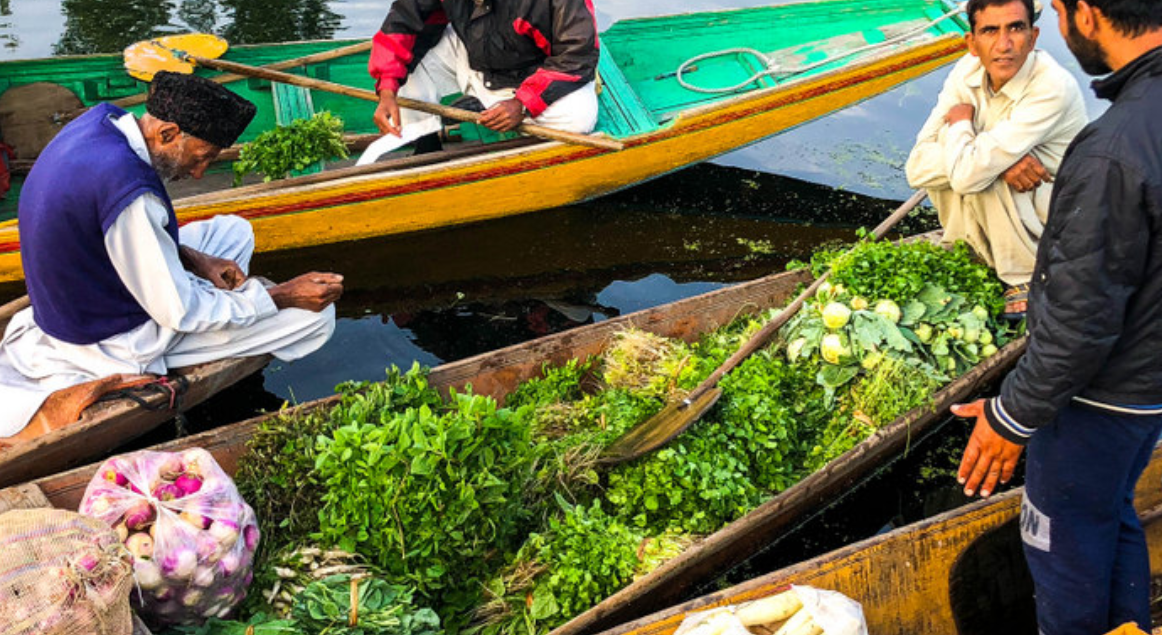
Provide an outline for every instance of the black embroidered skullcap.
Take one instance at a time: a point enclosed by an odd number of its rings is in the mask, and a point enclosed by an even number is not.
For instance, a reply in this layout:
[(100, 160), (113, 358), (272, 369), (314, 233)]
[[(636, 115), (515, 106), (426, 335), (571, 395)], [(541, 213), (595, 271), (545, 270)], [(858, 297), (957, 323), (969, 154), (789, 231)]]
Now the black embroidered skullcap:
[(256, 114), (256, 105), (218, 84), (200, 76), (164, 71), (158, 71), (152, 80), (147, 103), (147, 112), (158, 119), (177, 124), (182, 131), (193, 136), (222, 148), (232, 146)]

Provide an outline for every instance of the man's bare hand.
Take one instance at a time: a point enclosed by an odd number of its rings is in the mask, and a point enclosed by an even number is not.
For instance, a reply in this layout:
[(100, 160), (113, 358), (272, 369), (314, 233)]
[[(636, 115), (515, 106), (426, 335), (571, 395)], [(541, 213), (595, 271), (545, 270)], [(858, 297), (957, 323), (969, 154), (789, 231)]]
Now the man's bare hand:
[(220, 258), (200, 252), (186, 246), (182, 246), (179, 251), (183, 263), (187, 270), (199, 277), (209, 281), (218, 289), (232, 290), (243, 284), (247, 277), (238, 264), (232, 260)]
[(343, 288), (342, 284), (343, 278), (340, 274), (311, 272), (272, 287), (268, 291), (277, 308), (300, 308), (316, 312), (320, 311), (336, 301), (341, 296)]
[(964, 120), (972, 122), (975, 115), (975, 108), (972, 104), (962, 103), (951, 108), (945, 116), (945, 122), (951, 125)]
[(481, 113), (478, 123), (486, 127), (499, 132), (505, 132), (513, 130), (521, 124), (524, 118), (523, 104), (519, 100), (512, 98), (498, 103)]
[(384, 88), (379, 94), (379, 101), (372, 119), (380, 131), (385, 134), (392, 134), (398, 137), (401, 132), (401, 125), (400, 112), (395, 93)]
[(1013, 476), (1023, 446), (1010, 442), (993, 431), (984, 414), (985, 401), (981, 399), (967, 404), (957, 404), (952, 406), (951, 411), (957, 416), (965, 418), (975, 418), (975, 426), (967, 445), (958, 472), (958, 481), (965, 486), (964, 492), (966, 496), (972, 496), (979, 489), (981, 497), (986, 498), (996, 491), (998, 484), (1007, 483)]
[(1019, 192), (1029, 192), (1043, 184), (1052, 182), (1052, 176), (1042, 163), (1031, 154), (1027, 154), (1018, 161), (1001, 175), (1002, 179), (1013, 188)]

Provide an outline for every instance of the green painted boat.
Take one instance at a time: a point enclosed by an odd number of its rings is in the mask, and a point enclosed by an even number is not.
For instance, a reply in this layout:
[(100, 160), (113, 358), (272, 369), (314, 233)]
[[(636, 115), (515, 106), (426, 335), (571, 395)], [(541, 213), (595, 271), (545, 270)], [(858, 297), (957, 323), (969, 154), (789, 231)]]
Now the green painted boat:
[[(349, 160), (288, 180), (230, 188), (231, 167), (223, 163), (202, 181), (173, 184), (172, 193), (181, 223), (237, 213), (253, 222), (259, 251), (287, 249), (433, 228), (546, 209), (587, 200), (707, 160), (880, 93), (956, 59), (963, 51), (966, 25), (945, 0), (822, 0), (775, 6), (619, 21), (601, 34), (599, 133), (624, 143), (624, 150), (614, 151), (527, 138), (506, 139), (470, 124), (459, 124), (443, 152), (354, 167)], [(101, 101), (122, 102), (138, 112), (144, 85), (126, 74), (118, 54), (0, 62), (0, 135), (17, 150), (15, 187), (0, 207), (0, 283), (20, 280), (19, 238), (14, 215), (21, 173), (56, 130), (84, 108)], [(343, 118), (352, 143), (366, 143), (373, 132), (371, 101), (256, 79), (240, 78), (226, 85), (259, 105), (258, 115), (242, 137), (243, 143), (276, 125), (325, 110)], [(278, 64), (287, 72), (355, 87), (368, 87), (366, 42), (315, 41), (234, 47), (222, 59), (254, 66)], [(201, 68), (197, 71), (213, 78), (221, 74)]]

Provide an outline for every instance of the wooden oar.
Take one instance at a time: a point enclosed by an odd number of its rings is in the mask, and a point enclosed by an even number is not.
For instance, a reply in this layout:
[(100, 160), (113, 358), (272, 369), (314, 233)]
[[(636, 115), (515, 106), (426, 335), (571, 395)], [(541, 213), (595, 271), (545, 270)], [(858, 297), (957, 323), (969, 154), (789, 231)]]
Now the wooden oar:
[[(371, 49), (373, 43), (369, 40), (354, 44), (309, 55), (267, 64), (261, 67), (273, 70), (281, 70), (316, 64), (347, 56), (365, 52)], [(148, 91), (116, 100), (110, 103), (124, 108), (145, 103), (148, 97)], [(249, 76), (237, 74), (221, 74), (208, 79), (220, 84), (230, 83), (244, 79)]]
[[(714, 371), (681, 402), (668, 404), (661, 412), (635, 427), (608, 447), (602, 458), (602, 463), (613, 464), (637, 458), (664, 445), (699, 419), (716, 403), (723, 391), (716, 385), (722, 377), (736, 367), (751, 354), (765, 345), (768, 341), (804, 304), (818, 289), (829, 276), (829, 272), (825, 272), (773, 319), (741, 345), (737, 351)], [(881, 238), (926, 197), (925, 191), (917, 191), (872, 231), (876, 239)]]
[(6, 329), (8, 324), (13, 316), (18, 312), (30, 306), (30, 298), (26, 295), (0, 306), (0, 335), (2, 335)]
[[(142, 42), (127, 48), (125, 63), (131, 74), (138, 78), (159, 70), (173, 70), (177, 72), (192, 72), (192, 64), (226, 72), (312, 89), (325, 91), (378, 103), (378, 96), (375, 92), (326, 81), (233, 62), (194, 55), (162, 45), (152, 46), (150, 42)], [(618, 141), (599, 136), (573, 133), (533, 124), (522, 124), (516, 130), (529, 135), (566, 143), (616, 151), (623, 149), (624, 145)], [(437, 115), (460, 121), (477, 122), (481, 114), (467, 110), (400, 97), (396, 100), (401, 107)], [(158, 57), (168, 55), (175, 63), (175, 67), (167, 68), (158, 63)]]

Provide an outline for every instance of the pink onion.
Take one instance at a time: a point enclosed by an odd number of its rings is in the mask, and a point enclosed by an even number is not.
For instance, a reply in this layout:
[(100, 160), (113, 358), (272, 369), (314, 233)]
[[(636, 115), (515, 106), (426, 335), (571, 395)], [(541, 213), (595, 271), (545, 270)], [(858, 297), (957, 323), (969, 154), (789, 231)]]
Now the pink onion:
[(96, 568), (99, 563), (99, 560), (95, 554), (84, 554), (76, 560), (76, 565), (82, 568), (86, 571), (91, 571)]
[(234, 552), (229, 552), (224, 554), (218, 564), (219, 570), (222, 577), (227, 578), (233, 575), (239, 568), (241, 564), (240, 555)]
[(100, 494), (89, 499), (85, 500), (82, 506), (81, 513), (85, 515), (96, 516), (101, 516), (108, 512), (112, 504), (110, 497), (104, 494)]
[(125, 513), (124, 522), (127, 527), (131, 530), (141, 530), (154, 521), (156, 512), (153, 506), (147, 501), (139, 501)]
[(197, 557), (195, 552), (191, 549), (185, 546), (179, 546), (170, 551), (162, 560), (162, 570), (164, 575), (169, 578), (180, 580), (188, 580), (192, 575), (197, 565)]
[(205, 588), (208, 587), (213, 586), (216, 581), (215, 568), (204, 566), (198, 566), (195, 570), (193, 577), (193, 585)]
[(188, 588), (184, 593), (181, 600), (182, 604), (187, 607), (193, 607), (201, 602), (203, 594), (201, 590), (193, 588)]
[(213, 520), (206, 516), (190, 511), (184, 511), (179, 514), (180, 518), (195, 528), (201, 530), (208, 528)]
[[(150, 560), (143, 559), (139, 559), (134, 562), (134, 576), (137, 583), (144, 591), (159, 591), (163, 585), (163, 581), (160, 570), (156, 563)], [(160, 600), (165, 599), (160, 597), (158, 592), (154, 594)]]
[(186, 468), (186, 473), (201, 477), (206, 477), (206, 466), (213, 464), (213, 459), (209, 452), (201, 448), (192, 448), (182, 453), (182, 459)]
[(115, 485), (124, 487), (129, 482), (127, 477), (116, 470), (111, 468), (107, 468), (101, 473), (104, 480)]
[(154, 540), (146, 533), (136, 533), (129, 536), (125, 544), (127, 548), (133, 555), (135, 559), (148, 559), (153, 556), (154, 546)]
[(220, 559), (219, 548), (220, 546), (217, 540), (207, 532), (202, 531), (197, 533), (195, 539), (195, 548), (199, 561), (204, 562), (215, 563)]
[(232, 548), (239, 538), (238, 529), (238, 525), (234, 520), (218, 519), (211, 524), (208, 531), (221, 545), (223, 549), (228, 549)]
[(160, 501), (172, 501), (183, 497), (186, 493), (174, 483), (163, 483), (155, 488), (152, 493), (153, 497)]
[(161, 478), (167, 481), (174, 481), (184, 474), (186, 469), (181, 457), (175, 454), (171, 454), (165, 460), (158, 469), (158, 473)]
[(201, 488), (203, 484), (202, 479), (187, 474), (183, 474), (176, 479), (173, 483), (183, 491), (184, 495), (189, 495), (198, 492)]
[(246, 547), (249, 552), (254, 552), (258, 544), (260, 536), (260, 533), (257, 525), (247, 525), (244, 530), (243, 534)]

